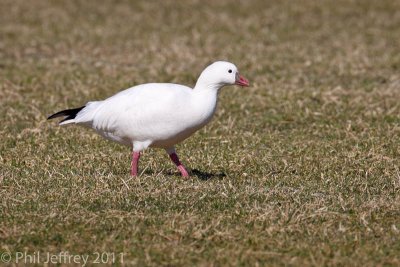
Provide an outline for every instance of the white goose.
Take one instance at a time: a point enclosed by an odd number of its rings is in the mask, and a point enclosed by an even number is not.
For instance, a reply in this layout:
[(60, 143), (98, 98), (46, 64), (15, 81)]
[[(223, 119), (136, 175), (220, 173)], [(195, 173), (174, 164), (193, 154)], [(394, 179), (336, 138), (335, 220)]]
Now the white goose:
[(102, 101), (89, 102), (84, 106), (79, 108), (63, 110), (48, 117), (50, 119), (61, 117), (66, 117), (58, 124), (63, 125), (72, 123), (85, 126), (93, 129), (102, 136), (110, 140), (132, 147), (133, 152), (131, 168), (131, 175), (135, 177), (138, 173), (138, 164), (140, 156), (140, 152), (148, 147), (164, 148), (183, 176), (188, 177), (188, 173), (176, 154), (174, 146), (178, 143), (183, 141), (210, 121), (216, 109), (218, 92), (220, 88), (229, 85), (249, 86), (248, 80), (241, 76), (233, 63), (219, 61), (210, 65), (202, 72), (193, 89), (182, 85), (166, 83), (151, 83), (135, 86), (120, 92)]

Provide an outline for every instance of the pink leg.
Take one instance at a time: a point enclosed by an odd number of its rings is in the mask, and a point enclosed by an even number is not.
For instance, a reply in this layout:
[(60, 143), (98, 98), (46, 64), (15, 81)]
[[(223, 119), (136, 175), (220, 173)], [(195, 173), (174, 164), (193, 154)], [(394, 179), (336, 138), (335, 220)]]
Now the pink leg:
[(131, 171), (131, 176), (137, 176), (138, 172), (138, 165), (140, 156), (140, 152), (133, 152), (132, 156)]
[(183, 178), (184, 177), (189, 177), (189, 175), (187, 171), (183, 165), (181, 163), (176, 153), (175, 152), (170, 154), (169, 155), (171, 159), (175, 164), (179, 170)]

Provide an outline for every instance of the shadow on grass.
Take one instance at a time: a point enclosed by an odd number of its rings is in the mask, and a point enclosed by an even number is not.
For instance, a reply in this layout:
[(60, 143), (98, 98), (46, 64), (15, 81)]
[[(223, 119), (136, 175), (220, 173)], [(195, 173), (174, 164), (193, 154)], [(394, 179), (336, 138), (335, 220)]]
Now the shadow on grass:
[[(197, 169), (193, 169), (189, 171), (190, 178), (196, 178), (200, 180), (207, 181), (207, 180), (216, 179), (220, 180), (227, 176), (226, 173), (222, 172), (218, 172), (214, 173), (210, 172), (205, 172)], [(143, 173), (138, 172), (141, 174), (152, 176), (159, 174), (163, 174), (167, 176), (176, 176), (181, 177), (181, 175), (178, 170), (159, 171), (155, 171), (150, 169), (146, 169)], [(118, 175), (128, 175), (131, 171), (123, 169), (125, 170), (122, 170), (114, 171), (113, 174)], [(91, 176), (96, 174), (90, 172), (87, 175)]]
[(191, 176), (196, 176), (198, 179), (206, 181), (206, 180), (215, 179), (222, 179), (227, 176), (226, 175), (226, 174), (222, 172), (216, 173), (211, 173), (205, 172), (195, 169), (194, 168), (191, 172)]
[[(222, 179), (227, 176), (226, 175), (226, 174), (222, 172), (217, 173), (213, 173), (205, 172), (195, 169), (191, 169), (193, 170), (189, 171), (190, 178), (195, 178), (195, 177), (201, 180), (205, 181), (213, 179)], [(167, 171), (165, 174), (169, 176), (181, 176), (179, 172), (175, 171)], [(150, 175), (155, 174), (150, 171), (149, 172), (145, 172), (145, 173)]]

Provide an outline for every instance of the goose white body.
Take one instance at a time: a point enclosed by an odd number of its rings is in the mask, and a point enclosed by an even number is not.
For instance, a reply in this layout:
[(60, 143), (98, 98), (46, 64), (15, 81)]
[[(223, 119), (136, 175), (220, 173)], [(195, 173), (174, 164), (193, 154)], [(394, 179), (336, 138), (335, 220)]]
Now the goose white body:
[(143, 150), (149, 146), (168, 149), (187, 138), (210, 121), (216, 109), (217, 101), (217, 91), (212, 89), (208, 90), (199, 90), (176, 84), (160, 83), (150, 83), (133, 87), (120, 92), (113, 96), (103, 101), (89, 102), (77, 115), (75, 119), (63, 122), (63, 124), (74, 123), (84, 125), (93, 129), (104, 137), (113, 141), (126, 145), (134, 147), (134, 150)]
[(135, 86), (120, 92), (102, 101), (93, 101), (80, 108), (63, 110), (52, 115), (47, 119), (66, 117), (59, 124), (76, 124), (85, 126), (93, 129), (102, 136), (110, 140), (132, 147), (133, 155), (131, 174), (137, 175), (140, 152), (148, 147), (156, 147), (165, 149), (184, 177), (189, 175), (177, 157), (174, 146), (186, 139), (209, 122), (216, 111), (218, 92), (223, 86), (235, 84), (248, 87), (248, 81), (239, 74), (235, 65), (228, 62), (218, 61), (207, 67), (201, 74), (194, 88), (176, 84), (166, 83), (151, 83)]

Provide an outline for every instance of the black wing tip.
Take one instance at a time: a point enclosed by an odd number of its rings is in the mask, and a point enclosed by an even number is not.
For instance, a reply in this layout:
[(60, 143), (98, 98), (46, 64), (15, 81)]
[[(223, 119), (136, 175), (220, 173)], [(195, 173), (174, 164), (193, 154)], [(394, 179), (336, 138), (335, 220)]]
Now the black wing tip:
[[(54, 113), (56, 114), (53, 114), (48, 117), (47, 116), (47, 120), (50, 120), (55, 118), (58, 117), (58, 114), (59, 113)], [(59, 115), (60, 116), (61, 116), (63, 115)]]
[(63, 120), (64, 121), (71, 119), (74, 119), (79, 112), (80, 111), (84, 108), (86, 107), (84, 106), (81, 107), (72, 109), (68, 109), (60, 111), (51, 115), (46, 119), (48, 120), (53, 119), (59, 117), (63, 117), (67, 116), (68, 117)]
[(47, 119), (48, 120), (63, 116), (67, 116), (64, 114), (64, 111), (60, 111), (60, 112), (55, 113), (49, 116)]

